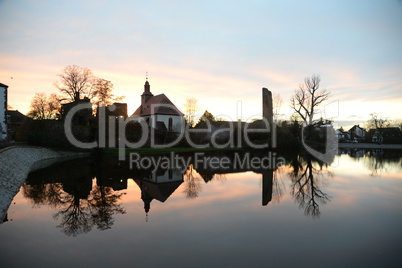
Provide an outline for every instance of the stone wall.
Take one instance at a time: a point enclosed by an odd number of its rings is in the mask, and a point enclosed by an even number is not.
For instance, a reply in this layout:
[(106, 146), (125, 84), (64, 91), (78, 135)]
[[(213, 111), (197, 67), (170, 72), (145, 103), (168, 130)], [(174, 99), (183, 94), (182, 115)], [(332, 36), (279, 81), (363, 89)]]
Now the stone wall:
[(84, 153), (67, 152), (55, 151), (50, 149), (37, 147), (25, 146), (13, 146), (15, 147), (10, 147), (0, 150), (0, 223), (2, 222), (14, 197), (18, 192), (21, 186), (24, 182), (30, 172), (37, 169), (43, 168), (55, 162), (74, 157), (80, 157), (89, 155)]

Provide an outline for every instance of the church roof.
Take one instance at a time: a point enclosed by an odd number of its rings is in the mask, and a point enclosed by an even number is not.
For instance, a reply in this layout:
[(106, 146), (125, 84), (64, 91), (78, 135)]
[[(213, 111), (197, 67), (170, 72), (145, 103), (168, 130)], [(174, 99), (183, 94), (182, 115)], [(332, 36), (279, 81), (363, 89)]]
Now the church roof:
[(155, 199), (161, 202), (165, 202), (176, 189), (180, 186), (183, 181), (176, 181), (161, 183), (155, 183), (140, 179), (134, 179), (134, 180), (141, 190), (145, 192), (150, 198)]
[(177, 107), (163, 94), (160, 94), (149, 98), (145, 104), (144, 105), (140, 105), (132, 115), (133, 116), (146, 116), (154, 114), (173, 115), (181, 116), (183, 115)]

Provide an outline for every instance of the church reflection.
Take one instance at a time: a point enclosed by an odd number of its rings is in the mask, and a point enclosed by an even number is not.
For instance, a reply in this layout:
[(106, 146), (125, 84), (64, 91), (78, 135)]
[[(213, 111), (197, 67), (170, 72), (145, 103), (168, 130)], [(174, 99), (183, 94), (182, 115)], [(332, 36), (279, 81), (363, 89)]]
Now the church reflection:
[[(202, 185), (214, 180), (226, 180), (225, 174), (251, 171), (245, 168), (225, 169), (214, 169), (210, 167), (204, 168), (200, 167), (196, 170), (192, 161), (187, 168), (181, 168), (165, 169), (159, 168), (154, 172), (150, 169), (130, 169), (127, 163), (117, 161), (112, 158), (101, 156), (91, 158), (67, 161), (53, 165), (47, 168), (30, 173), (25, 183), (22, 187), (24, 196), (30, 200), (35, 207), (47, 205), (58, 210), (53, 219), (59, 222), (58, 226), (67, 236), (76, 236), (90, 231), (95, 227), (100, 230), (104, 230), (112, 228), (114, 221), (114, 215), (126, 213), (122, 204), (122, 196), (126, 193), (122, 190), (128, 189), (128, 180), (132, 179), (141, 191), (141, 199), (144, 204), (144, 211), (147, 218), (151, 208), (151, 201), (156, 200), (163, 203), (184, 183), (183, 189), (188, 199), (197, 198), (202, 190)], [(250, 170), (262, 175), (262, 205), (266, 206), (272, 200), (273, 170), (255, 170)]]
[(145, 177), (133, 179), (141, 190), (141, 198), (144, 203), (144, 209), (146, 214), (146, 218), (148, 221), (148, 214), (150, 210), (151, 205), (151, 201), (155, 199), (161, 202), (165, 202), (176, 189), (182, 184), (183, 180), (183, 175), (180, 169), (159, 169), (155, 172), (148, 173)]
[[(123, 190), (128, 189), (128, 180), (132, 179), (141, 191), (141, 198), (145, 215), (147, 220), (154, 200), (164, 203), (181, 187), (187, 199), (199, 198), (203, 189), (210, 181), (225, 181), (228, 174), (251, 171), (261, 175), (261, 206), (266, 206), (275, 201), (279, 201), (286, 187), (282, 180), (282, 169), (255, 168), (242, 166), (223, 168), (206, 165), (197, 166), (194, 161), (189, 161), (187, 167), (144, 169), (129, 168), (128, 163), (118, 161), (111, 157), (101, 155), (93, 158), (74, 160), (59, 163), (47, 168), (30, 173), (23, 187), (24, 196), (36, 206), (48, 205), (59, 210), (53, 217), (58, 222), (58, 226), (67, 236), (76, 236), (88, 232), (94, 228), (104, 231), (113, 227), (115, 215), (126, 213), (122, 203), (122, 197), (127, 193)], [(285, 173), (289, 176), (291, 193), (293, 197), (305, 211), (305, 214), (314, 218), (319, 217), (320, 213), (319, 205), (329, 201), (330, 197), (323, 191), (322, 182), (324, 177), (331, 174), (324, 172), (326, 167), (315, 160), (301, 156), (296, 156), (286, 161), (290, 164), (284, 168), (291, 169), (291, 173)], [(223, 156), (233, 158), (235, 153), (225, 153)], [(252, 156), (258, 158), (264, 156), (257, 153)], [(191, 159), (191, 154), (182, 156)]]

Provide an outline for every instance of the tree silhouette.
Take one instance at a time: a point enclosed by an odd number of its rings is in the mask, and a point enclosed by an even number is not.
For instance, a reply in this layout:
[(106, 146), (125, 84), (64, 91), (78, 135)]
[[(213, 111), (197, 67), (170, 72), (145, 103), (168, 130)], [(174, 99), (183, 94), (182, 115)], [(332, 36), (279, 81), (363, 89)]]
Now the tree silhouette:
[(60, 207), (66, 203), (65, 196), (66, 196), (64, 192), (62, 183), (51, 183), (43, 184), (45, 183), (37, 184), (28, 184), (26, 183), (22, 186), (23, 190), (24, 196), (30, 200), (34, 206), (48, 205), (54, 208)]
[(294, 94), (291, 98), (291, 102), (290, 106), (303, 120), (307, 125), (311, 125), (313, 122), (313, 118), (316, 111), (317, 106), (318, 106), (329, 98), (330, 92), (327, 92), (325, 89), (320, 91), (319, 89), (321, 80), (320, 76), (316, 75), (312, 75), (311, 77), (306, 77), (303, 84), (299, 84), (299, 89), (294, 92)]
[(283, 100), (280, 94), (274, 94), (273, 97), (272, 101), (273, 105), (273, 119), (276, 125), (277, 124), (278, 124), (280, 120), (279, 119), (281, 115), (281, 113), (280, 113), (283, 102)]
[[(307, 156), (305, 160), (300, 156), (291, 163), (293, 171), (289, 174), (292, 182), (291, 189), (291, 193), (295, 200), (295, 201), (299, 203), (299, 207), (304, 209), (305, 215), (310, 216), (310, 215), (314, 218), (319, 218), (321, 213), (320, 214), (319, 203), (326, 204), (330, 199), (329, 195), (324, 192), (321, 189), (325, 174), (322, 168), (324, 164), (318, 162), (320, 169), (315, 168), (313, 164), (313, 160)], [(326, 172), (327, 175), (332, 176), (332, 173)]]
[(110, 81), (100, 78), (94, 78), (93, 89), (91, 95), (92, 93), (92, 102), (94, 106), (95, 111), (98, 107), (110, 105), (114, 102), (123, 100), (126, 96), (116, 96), (112, 93), (114, 85)]
[(68, 205), (58, 212), (53, 216), (56, 221), (61, 217), (61, 222), (57, 227), (61, 229), (67, 236), (75, 236), (89, 232), (92, 228), (93, 224), (91, 214), (90, 206), (88, 206), (88, 200), (81, 200), (78, 196), (74, 196), (70, 195)]
[(199, 122), (203, 122), (208, 121), (213, 122), (211, 121), (216, 121), (215, 118), (212, 113), (211, 113), (206, 110), (202, 116), (200, 117)]
[(185, 107), (185, 119), (190, 126), (194, 126), (196, 122), (195, 121), (195, 117), (196, 113), (199, 109), (198, 102), (198, 100), (194, 98), (189, 98), (186, 100)]
[(94, 186), (89, 195), (85, 194), (87, 185), (84, 183), (70, 183), (66, 186), (58, 182), (56, 183), (43, 183), (30, 185), (25, 183), (23, 186), (24, 196), (32, 201), (35, 206), (48, 205), (56, 209), (61, 209), (52, 217), (56, 220), (61, 220), (58, 226), (67, 236), (75, 236), (89, 232), (96, 224), (98, 229), (103, 230), (110, 229), (114, 222), (113, 214), (125, 214), (125, 211), (118, 202), (124, 193), (115, 193), (111, 187), (101, 186)]
[(90, 206), (93, 208), (92, 213), (92, 218), (94, 223), (98, 229), (103, 230), (110, 229), (114, 222), (113, 215), (116, 214), (124, 214), (127, 212), (122, 208), (121, 204), (117, 204), (117, 203), (123, 194), (116, 194), (111, 187), (101, 186), (95, 186), (95, 189), (92, 190), (91, 195)]
[(196, 172), (192, 164), (191, 164), (186, 171), (184, 178), (185, 183), (184, 192), (186, 193), (186, 197), (190, 199), (196, 198), (202, 190), (201, 182), (201, 178), (197, 177), (195, 173), (197, 173)]
[(32, 98), (30, 106), (30, 110), (27, 115), (35, 119), (39, 120), (44, 119), (57, 119), (60, 117), (61, 109), (61, 105), (59, 99), (61, 98), (57, 94), (53, 93), (48, 96), (44, 93), (36, 93), (34, 97)]
[(74, 101), (79, 99), (81, 95), (91, 98), (92, 96), (92, 85), (94, 82), (95, 78), (91, 70), (87, 68), (74, 65), (70, 65), (65, 67), (59, 75), (58, 73), (59, 81), (54, 82), (54, 86), (59, 89), (61, 93), (65, 95), (69, 100)]

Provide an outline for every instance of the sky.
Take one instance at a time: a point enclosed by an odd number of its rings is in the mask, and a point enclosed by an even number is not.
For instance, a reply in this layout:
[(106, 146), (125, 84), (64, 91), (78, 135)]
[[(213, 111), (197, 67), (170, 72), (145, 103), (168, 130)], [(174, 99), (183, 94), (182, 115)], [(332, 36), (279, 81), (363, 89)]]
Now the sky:
[(356, 123), (364, 124), (370, 117), (370, 113), (376, 112), (389, 119), (400, 119), (402, 99), (402, 1), (393, 0), (283, 1), (250, 0), (246, 1), (183, 1), (22, 1), (0, 0), (0, 82), (9, 86), (8, 101), (12, 107), (24, 113), (28, 112), (32, 97), (38, 92), (58, 93), (53, 85), (62, 69), (71, 64), (91, 69), (96, 76), (113, 82), (115, 95), (124, 95), (131, 114), (139, 105), (147, 72), (153, 95), (164, 93), (177, 106), (183, 110), (187, 98), (194, 98), (198, 100), (200, 114), (207, 110), (216, 116), (233, 120), (259, 118), (262, 112), (262, 88), (266, 87), (274, 94), (279, 94), (283, 100), (281, 111), (283, 118), (289, 118), (292, 112), (289, 106), (291, 96), (305, 78), (315, 74), (321, 76), (321, 88), (331, 91), (331, 97), (321, 108), (318, 116), (334, 119), (339, 126), (351, 126)]

